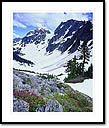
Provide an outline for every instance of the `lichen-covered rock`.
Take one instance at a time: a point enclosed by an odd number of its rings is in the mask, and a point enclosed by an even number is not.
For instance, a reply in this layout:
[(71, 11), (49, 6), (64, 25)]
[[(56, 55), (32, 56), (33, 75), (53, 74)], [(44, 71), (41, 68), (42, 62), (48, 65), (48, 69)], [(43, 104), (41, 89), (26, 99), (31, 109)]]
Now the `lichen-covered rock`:
[(14, 74), (13, 75), (13, 89), (16, 90), (18, 89), (18, 85), (21, 84), (22, 84), (22, 79)]
[(14, 74), (13, 77), (13, 90), (16, 91), (20, 91), (25, 90), (29, 91), (31, 88), (31, 86), (27, 84), (23, 84), (23, 79)]
[(13, 98), (13, 112), (28, 112), (29, 110), (29, 104), (26, 102), (22, 100), (15, 98)]
[(31, 86), (27, 84), (23, 84), (21, 83), (18, 85), (19, 91), (24, 91), (24, 90), (28, 91), (31, 90)]
[(60, 93), (58, 92), (60, 92), (59, 88), (55, 86), (51, 86), (50, 88), (51, 92), (55, 93), (56, 92)]
[(32, 76), (30, 77), (31, 81), (31, 87), (34, 88), (40, 84), (41, 82), (40, 78), (39, 80), (37, 76)]
[(48, 100), (46, 104), (45, 112), (63, 112), (63, 109), (61, 104), (56, 100)]
[(44, 87), (43, 86), (39, 84), (39, 85), (36, 86), (36, 88), (38, 91), (42, 91), (40, 90)]
[(27, 74), (23, 72), (14, 70), (13, 79), (13, 96), (14, 94), (13, 103), (13, 111), (18, 112), (59, 112), (92, 112), (93, 110), (93, 99), (90, 97), (80, 92), (75, 90), (68, 85), (64, 83), (63, 83), (58, 80), (54, 78), (47, 78), (47, 75), (44, 76), (42, 73), (42, 75), (38, 74), (35, 76)]
[(38, 105), (37, 110), (36, 108), (36, 112), (44, 112), (45, 110), (44, 106), (42, 105)]
[(32, 75), (29, 75), (25, 73), (19, 71), (15, 71), (14, 69), (13, 73), (17, 76), (22, 79), (22, 80), (31, 76)]
[(57, 83), (55, 82), (57, 81), (51, 80), (49, 81), (49, 85), (53, 85)]

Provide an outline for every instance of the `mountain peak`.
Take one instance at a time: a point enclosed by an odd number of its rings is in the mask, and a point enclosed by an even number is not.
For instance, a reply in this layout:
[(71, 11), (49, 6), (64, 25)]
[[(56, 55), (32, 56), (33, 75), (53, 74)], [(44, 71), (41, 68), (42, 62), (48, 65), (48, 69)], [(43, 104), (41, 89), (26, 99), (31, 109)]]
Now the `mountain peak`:
[(40, 27), (36, 28), (39, 30), (44, 30), (44, 28)]
[[(75, 52), (80, 44), (81, 41), (87, 41), (87, 42), (91, 40), (92, 38), (92, 31), (93, 27), (91, 22), (89, 21), (85, 22), (87, 21), (79, 21), (71, 19), (65, 22), (61, 22), (61, 24), (56, 28), (54, 32), (54, 36), (49, 40), (48, 47), (47, 46), (46, 51), (50, 53), (51, 52), (55, 50), (56, 49), (57, 49), (63, 53), (64, 52), (67, 50), (71, 53)], [(70, 49), (68, 48), (71, 47)]]

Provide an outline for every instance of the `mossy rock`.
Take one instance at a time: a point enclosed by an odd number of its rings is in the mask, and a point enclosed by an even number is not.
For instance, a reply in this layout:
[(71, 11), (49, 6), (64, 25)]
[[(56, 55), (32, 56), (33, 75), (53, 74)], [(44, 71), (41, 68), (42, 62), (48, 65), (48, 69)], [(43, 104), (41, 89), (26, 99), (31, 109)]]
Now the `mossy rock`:
[(29, 78), (24, 78), (22, 82), (23, 84), (27, 84), (31, 85), (32, 84), (32, 80)]

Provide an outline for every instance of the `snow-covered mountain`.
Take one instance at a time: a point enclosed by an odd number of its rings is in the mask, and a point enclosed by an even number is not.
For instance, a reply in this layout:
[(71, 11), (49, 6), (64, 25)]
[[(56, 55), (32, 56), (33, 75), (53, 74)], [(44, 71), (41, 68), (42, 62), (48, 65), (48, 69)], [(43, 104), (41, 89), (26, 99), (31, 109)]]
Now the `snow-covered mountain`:
[(14, 39), (13, 42), (13, 58), (14, 62), (13, 67), (17, 69), (28, 70), (36, 72), (47, 73), (52, 73), (56, 75), (63, 74), (65, 74), (65, 66), (68, 60), (72, 59), (75, 54), (77, 55), (79, 54), (77, 50), (77, 49), (82, 42), (85, 41), (87, 42), (89, 47), (92, 47), (93, 42), (93, 36), (92, 38), (93, 32), (92, 34), (93, 29), (92, 22), (88, 21), (77, 21), (72, 19), (65, 22), (61, 22), (61, 23), (56, 29), (54, 32), (51, 32), (42, 28), (36, 28), (36, 29), (29, 32), (21, 39)]
[[(47, 53), (48, 51), (51, 52), (55, 50), (53, 49), (57, 49), (61, 51), (62, 53), (66, 51), (67, 49), (70, 53), (74, 53), (77, 49), (80, 44), (80, 41), (87, 41), (87, 42), (91, 40), (92, 40), (92, 23), (89, 21), (85, 21), (87, 22), (72, 20), (72, 19), (65, 22), (61, 22), (61, 23), (56, 29), (54, 33), (54, 36), (50, 39), (47, 49)], [(92, 43), (91, 41), (90, 43)]]

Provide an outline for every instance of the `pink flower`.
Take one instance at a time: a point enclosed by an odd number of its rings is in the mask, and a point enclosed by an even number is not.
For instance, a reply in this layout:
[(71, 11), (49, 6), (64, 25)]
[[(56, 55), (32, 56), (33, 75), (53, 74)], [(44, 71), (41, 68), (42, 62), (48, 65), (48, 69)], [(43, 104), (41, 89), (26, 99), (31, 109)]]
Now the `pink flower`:
[(32, 100), (30, 103), (29, 101), (29, 105), (32, 106), (34, 106), (32, 105), (34, 104)]

